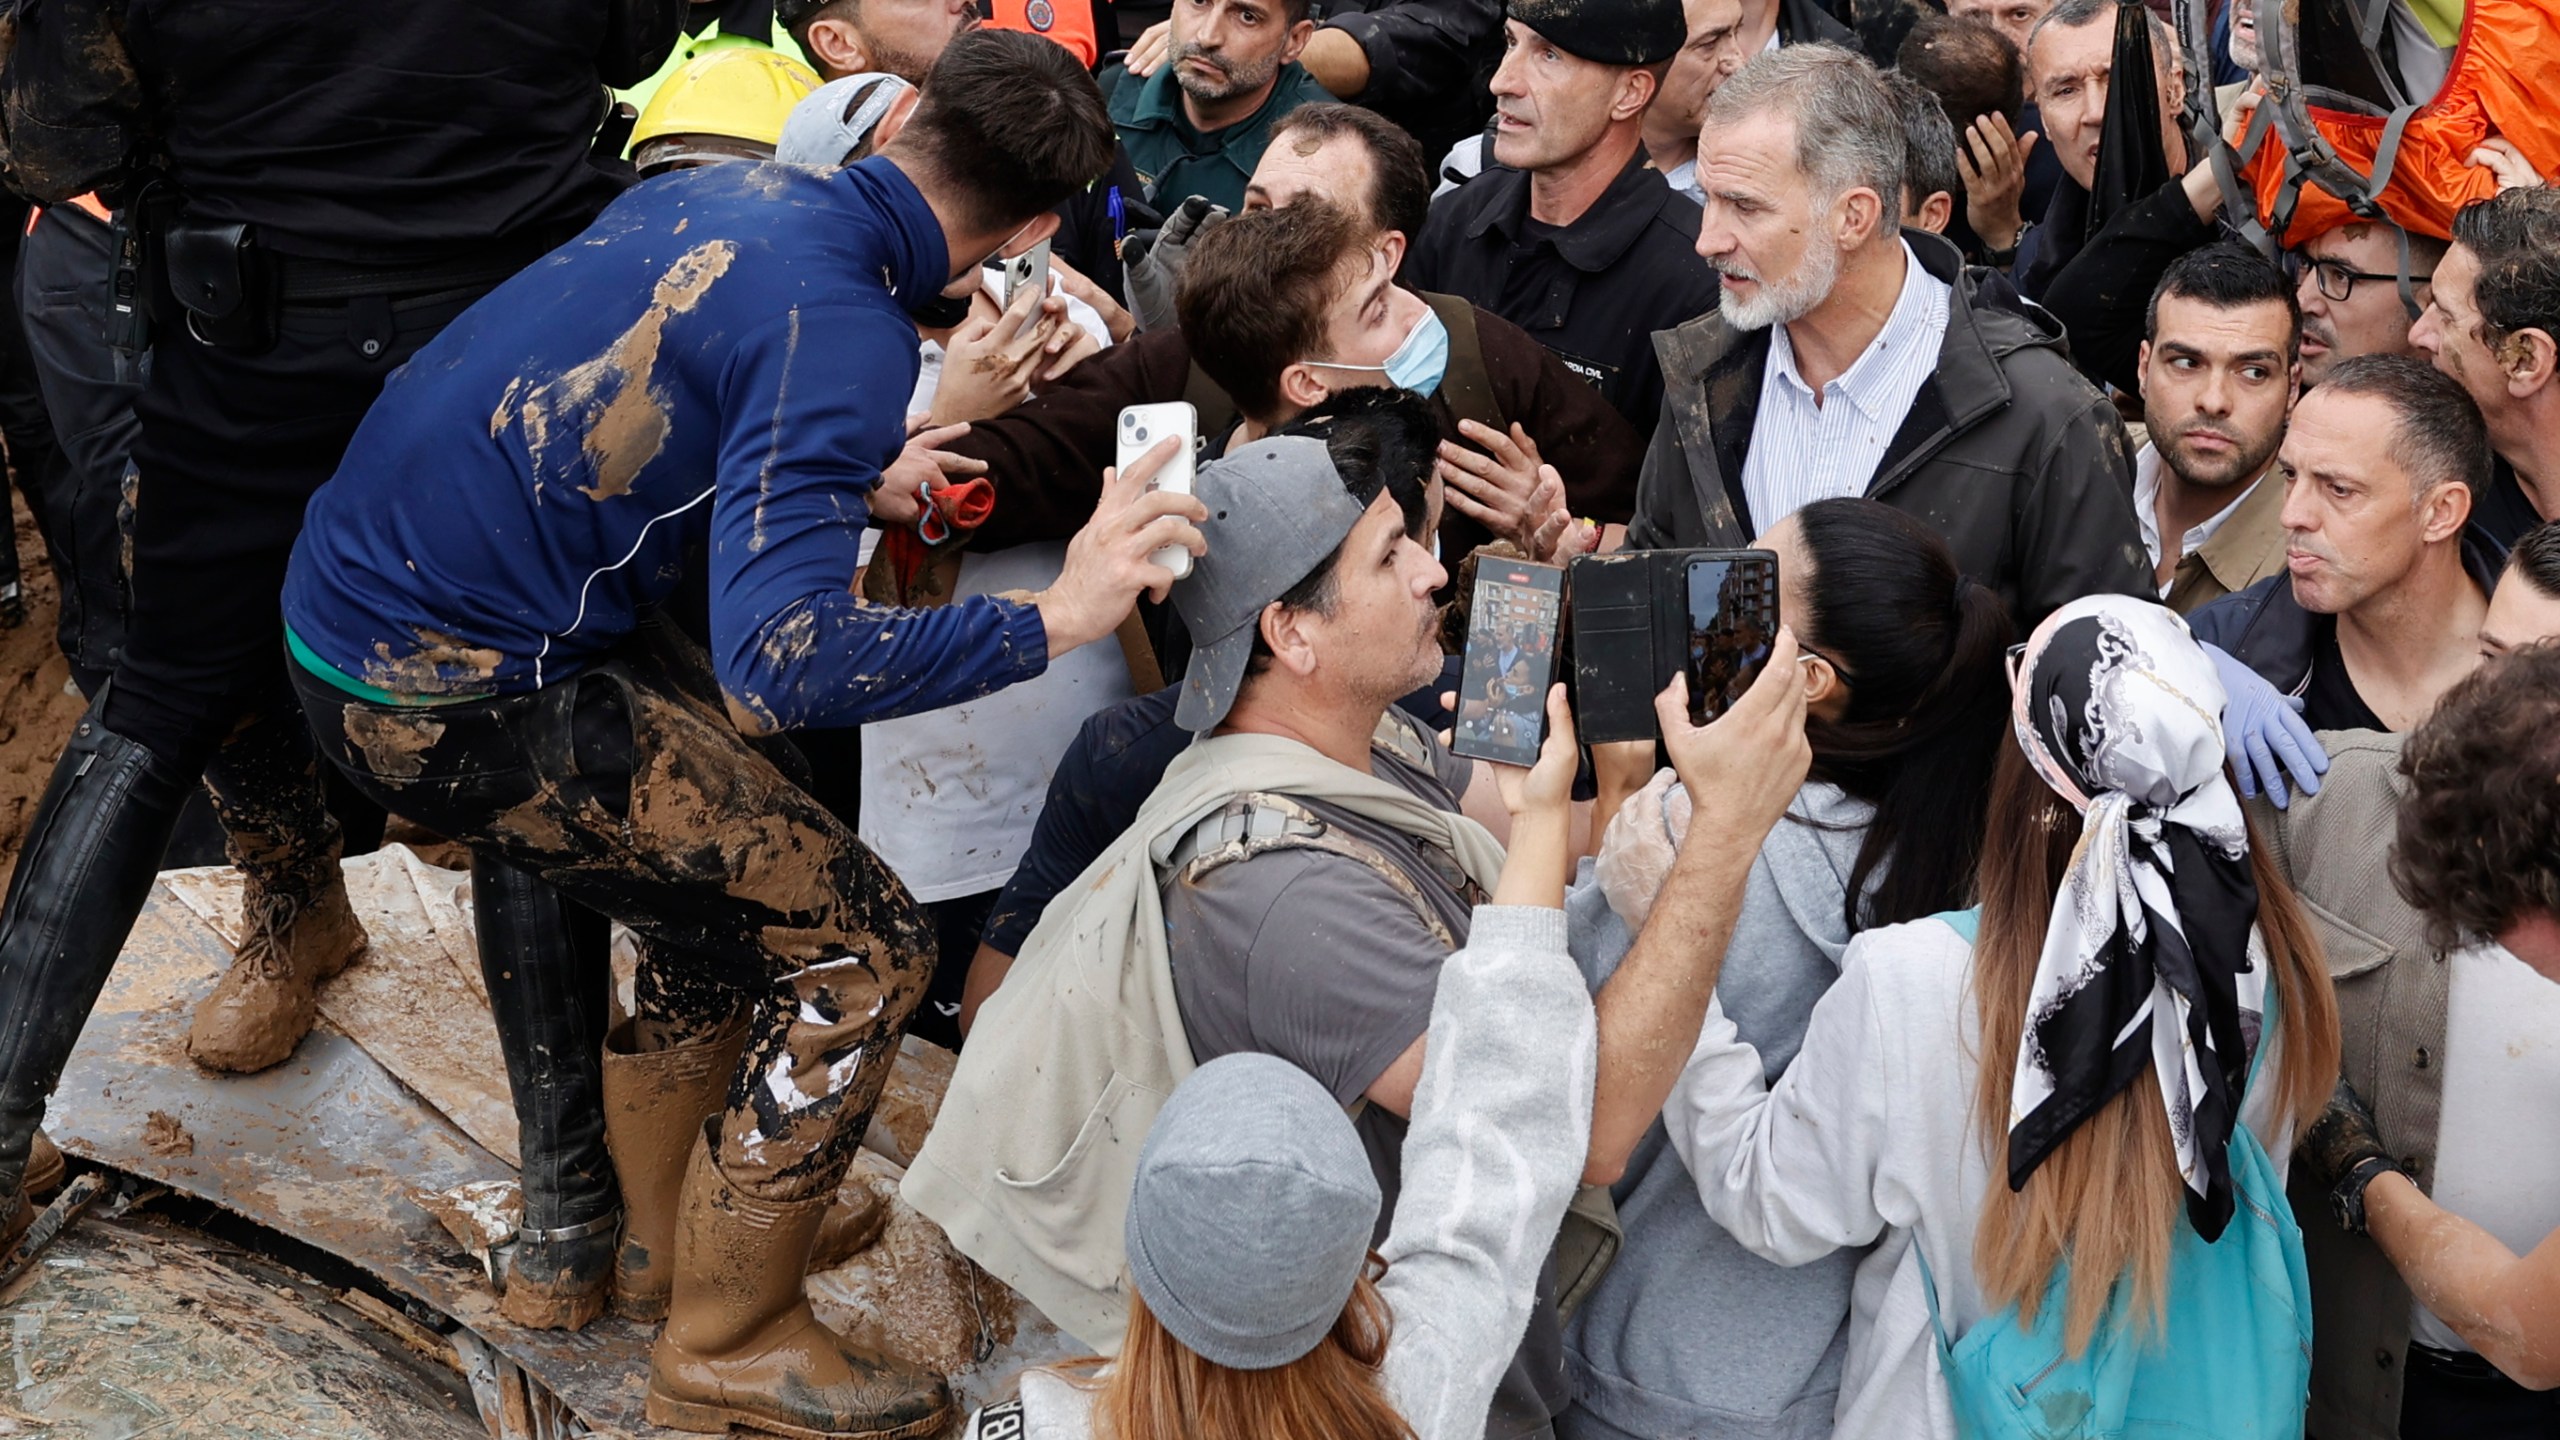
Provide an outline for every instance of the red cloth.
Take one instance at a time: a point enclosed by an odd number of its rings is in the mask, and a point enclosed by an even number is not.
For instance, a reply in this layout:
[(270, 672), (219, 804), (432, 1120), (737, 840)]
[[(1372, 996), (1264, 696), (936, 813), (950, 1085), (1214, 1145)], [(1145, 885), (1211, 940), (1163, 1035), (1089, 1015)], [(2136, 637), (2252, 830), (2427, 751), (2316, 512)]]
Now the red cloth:
[(925, 497), (925, 511), (915, 525), (887, 529), (873, 563), (888, 565), (898, 593), (903, 593), (931, 560), (933, 547), (983, 526), (996, 508), (995, 486), (982, 477), (933, 488)]

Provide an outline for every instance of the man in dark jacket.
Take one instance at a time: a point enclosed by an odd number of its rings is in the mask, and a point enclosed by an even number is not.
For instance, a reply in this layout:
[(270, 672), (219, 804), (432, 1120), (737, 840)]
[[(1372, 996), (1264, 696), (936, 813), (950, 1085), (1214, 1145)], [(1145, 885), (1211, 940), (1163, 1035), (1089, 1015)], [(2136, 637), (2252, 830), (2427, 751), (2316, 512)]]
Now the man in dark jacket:
[[(969, 543), (979, 551), (1065, 538), (1085, 523), (1097, 495), (1096, 478), (1115, 453), (1117, 416), (1124, 406), (1189, 399), (1199, 411), (1200, 435), (1214, 446), (1242, 413), (1236, 401), (1197, 363), (1184, 328), (1149, 330), (1086, 361), (1038, 397), (994, 420), (978, 422), (948, 450), (985, 465), (999, 492), (995, 511)], [(1491, 447), (1461, 430), (1468, 419), (1505, 433), (1516, 422), (1534, 451), (1559, 469), (1573, 514), (1616, 524), (1631, 514), (1644, 441), (1603, 398), (1518, 327), (1462, 300), (1399, 288), (1398, 313), (1413, 318), (1404, 302), (1418, 298), (1447, 333), (1445, 372), (1427, 390), (1442, 426), (1444, 476), (1454, 470), (1491, 500), (1499, 496)], [(1388, 255), (1401, 253), (1428, 186), (1419, 149), (1403, 135), (1345, 106), (1312, 106), (1282, 125), (1248, 192), (1248, 205), (1291, 204), (1311, 195), (1360, 217), (1367, 244)], [(1443, 553), (1457, 558), (1492, 536), (1486, 525), (1454, 506), (1444, 520)], [(1398, 378), (1387, 370), (1323, 370), (1344, 388)]]
[(2302, 719), (2315, 730), (2407, 731), (2477, 661), (2479, 631), (2505, 554), (2470, 522), (2472, 497), (2487, 486), (2492, 454), (2480, 413), (2456, 383), (2413, 358), (2375, 355), (2345, 362), (2296, 406), (2278, 457), (2288, 570), (2195, 611), (2188, 619), (2198, 640), (2219, 647), (2280, 691), (2302, 698)]
[(1604, 394), (1641, 434), (1653, 424), (1660, 397), (1659, 371), (1647, 335), (1713, 304), (1713, 276), (1691, 250), (1699, 210), (1649, 167), (1642, 145), (1642, 121), (1662, 68), (1685, 44), (1687, 25), (1677, 0), (1593, 0), (1587, 4), (1518, 0), (1505, 23), (1507, 54), (1491, 85), (1497, 108), (1491, 169), (1438, 202), (1403, 272), (1408, 285), (1463, 297), (1526, 330)]
[(13, 187), (46, 204), (95, 191), (159, 231), (160, 272), (125, 277), (160, 300), (152, 368), (140, 394), (131, 616), (121, 654), (54, 771), (0, 918), (0, 1229), (9, 1224), (24, 1158), (49, 1093), (146, 896), (178, 814), (200, 776), (210, 785), (248, 885), (247, 932), (237, 961), (197, 1013), (189, 1051), (209, 1067), (253, 1071), (284, 1059), (314, 1018), (314, 988), (365, 943), (338, 873), (341, 828), (323, 804), (316, 759), (284, 676), (278, 593), (305, 507), (386, 379), (478, 296), (586, 225), (631, 179), (627, 165), (592, 153), (608, 84), (641, 80), (673, 43), (683, 6), (670, 0), (524, 0), (504, 6), (352, 7), (310, 0), (238, 10), (157, 0), (70, 0), (15, 11), (15, 43), (0, 74)]
[(1747, 64), (1712, 99), (1700, 158), (1710, 204), (1698, 246), (1725, 275), (1719, 311), (1655, 336), (1668, 390), (1647, 458), (1629, 542), (1650, 547), (1741, 546), (1807, 502), (1833, 495), (1868, 495), (1926, 520), (1946, 538), (1966, 571), (2001, 594), (2024, 630), (2064, 602), (2092, 592), (2154, 595), (2131, 499), (2131, 451), (2111, 405), (2072, 370), (2050, 325), (1979, 304), (1952, 244), (1893, 225), (1907, 149), (1902, 118), (1870, 64), (1834, 49), (1793, 46)]

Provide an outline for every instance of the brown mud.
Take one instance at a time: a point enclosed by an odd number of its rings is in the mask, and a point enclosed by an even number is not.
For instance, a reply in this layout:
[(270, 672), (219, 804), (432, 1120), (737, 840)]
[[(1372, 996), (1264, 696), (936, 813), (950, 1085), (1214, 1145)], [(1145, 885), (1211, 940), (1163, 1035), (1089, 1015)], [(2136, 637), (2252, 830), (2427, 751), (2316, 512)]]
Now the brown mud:
[(21, 502), (11, 507), (28, 619), (16, 628), (0, 630), (0, 877), (13, 871), (20, 846), (52, 771), (85, 704), (76, 694), (67, 693), (69, 670), (54, 641), (59, 591), (43, 546)]

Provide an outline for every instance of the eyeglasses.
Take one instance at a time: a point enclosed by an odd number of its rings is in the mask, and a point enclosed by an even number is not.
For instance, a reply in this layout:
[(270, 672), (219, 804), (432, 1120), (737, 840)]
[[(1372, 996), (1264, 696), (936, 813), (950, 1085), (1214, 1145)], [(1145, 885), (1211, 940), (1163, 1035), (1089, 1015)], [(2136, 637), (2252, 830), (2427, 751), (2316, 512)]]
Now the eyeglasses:
[[(2396, 273), (2380, 273), (2355, 270), (2340, 261), (2308, 257), (2299, 252), (2287, 252), (2288, 270), (2297, 283), (2306, 269), (2313, 277), (2320, 294), (2332, 302), (2343, 303), (2350, 301), (2357, 281), (2369, 281), (2397, 285), (2400, 278)], [(2427, 283), (2433, 278), (2430, 274), (2413, 274), (2408, 277), (2412, 285)]]

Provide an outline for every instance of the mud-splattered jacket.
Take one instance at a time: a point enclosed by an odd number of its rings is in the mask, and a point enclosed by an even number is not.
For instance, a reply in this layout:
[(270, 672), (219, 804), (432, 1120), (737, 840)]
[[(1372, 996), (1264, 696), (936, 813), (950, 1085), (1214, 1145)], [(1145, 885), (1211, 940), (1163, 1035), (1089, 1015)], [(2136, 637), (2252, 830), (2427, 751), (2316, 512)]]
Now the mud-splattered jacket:
[(957, 703), (1043, 671), (1046, 635), (1032, 606), (985, 596), (924, 612), (870, 606), (851, 592), (870, 491), (902, 445), (905, 409), (918, 371), (918, 337), (902, 302), (932, 296), (949, 273), (945, 239), (920, 193), (890, 162), (876, 159), (831, 175), (780, 165), (722, 164), (650, 181), (622, 197), (590, 230), (485, 297), (392, 378), (308, 512), (283, 596), (288, 624), (319, 659), (353, 678), (408, 696), (519, 692), (557, 681), (610, 648), (674, 590), (691, 563), (707, 565), (712, 659), (727, 699), (765, 729), (844, 724)]
[[(2051, 318), (1990, 303), (1950, 242), (1923, 232), (1905, 231), (1905, 241), (1924, 270), (1954, 288), (1938, 368), (1914, 398), (1864, 493), (1924, 521), (1944, 539), (1965, 571), (2000, 593), (2022, 634), (2063, 603), (2090, 593), (2158, 596), (2131, 502), (2133, 453), (2111, 403), (2072, 369)], [(1770, 343), (1768, 330), (1738, 332), (1713, 311), (1654, 337), (1666, 382), (1665, 404), (1642, 470), (1629, 544), (1641, 548), (1731, 547), (1747, 544), (1771, 522), (1751, 516), (1742, 485)]]

